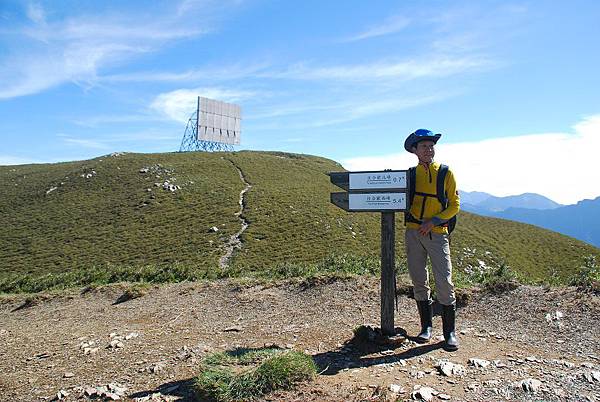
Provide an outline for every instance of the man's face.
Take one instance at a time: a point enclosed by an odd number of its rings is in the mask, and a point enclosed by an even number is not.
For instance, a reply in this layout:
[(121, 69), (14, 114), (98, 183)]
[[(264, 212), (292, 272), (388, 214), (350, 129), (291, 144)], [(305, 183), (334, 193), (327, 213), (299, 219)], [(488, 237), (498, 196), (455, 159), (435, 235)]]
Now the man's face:
[(435, 155), (435, 149), (434, 151), (435, 142), (428, 140), (424, 140), (417, 143), (416, 147), (413, 147), (414, 152), (417, 156), (420, 162), (425, 163), (431, 163)]

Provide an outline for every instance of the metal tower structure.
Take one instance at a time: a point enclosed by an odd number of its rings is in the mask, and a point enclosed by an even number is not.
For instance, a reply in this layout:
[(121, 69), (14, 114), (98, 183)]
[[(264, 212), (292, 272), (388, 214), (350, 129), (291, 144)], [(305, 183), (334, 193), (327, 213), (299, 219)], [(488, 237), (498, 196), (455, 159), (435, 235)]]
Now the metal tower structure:
[(233, 145), (225, 143), (202, 140), (198, 139), (198, 121), (197, 112), (196, 110), (188, 120), (180, 147), (179, 152), (186, 152), (203, 151), (207, 152), (220, 151), (228, 151), (230, 152), (234, 150)]
[(198, 96), (197, 109), (188, 120), (182, 141), (180, 147), (180, 152), (200, 151), (233, 151), (233, 145), (239, 145), (241, 133), (241, 109), (239, 105), (219, 101)]

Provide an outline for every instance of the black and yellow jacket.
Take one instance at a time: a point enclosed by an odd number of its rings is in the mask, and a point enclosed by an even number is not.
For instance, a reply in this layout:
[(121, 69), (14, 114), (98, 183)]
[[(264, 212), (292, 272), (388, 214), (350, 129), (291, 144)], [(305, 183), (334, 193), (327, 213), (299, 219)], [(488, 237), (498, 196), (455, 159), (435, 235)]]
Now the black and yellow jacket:
[[(410, 208), (410, 214), (416, 219), (424, 222), (432, 219), (436, 225), (447, 221), (458, 213), (460, 208), (460, 198), (456, 186), (456, 182), (452, 171), (448, 169), (444, 182), (444, 187), (448, 200), (448, 205), (445, 210), (436, 196), (436, 191), (437, 175), (440, 168), (441, 164), (434, 162), (427, 167), (422, 164), (417, 165), (416, 170), (416, 174), (415, 195)], [(443, 226), (436, 226), (431, 230), (435, 233), (448, 234), (447, 228)], [(406, 222), (407, 229), (418, 229), (420, 225), (414, 222)], [(433, 196), (426, 196), (417, 194), (422, 193), (430, 194)]]

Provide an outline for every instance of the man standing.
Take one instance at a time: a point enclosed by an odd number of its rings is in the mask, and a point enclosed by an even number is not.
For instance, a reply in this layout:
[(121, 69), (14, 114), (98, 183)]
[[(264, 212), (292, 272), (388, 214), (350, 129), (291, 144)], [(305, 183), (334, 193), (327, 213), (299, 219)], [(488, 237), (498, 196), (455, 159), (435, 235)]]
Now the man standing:
[[(442, 135), (420, 128), (406, 138), (404, 146), (407, 151), (415, 154), (418, 158), (418, 165), (410, 170), (414, 183), (411, 187), (412, 202), (405, 220), (406, 227), (405, 240), (408, 268), (414, 289), (414, 295), (417, 305), (421, 323), (421, 331), (417, 337), (417, 341), (423, 343), (428, 342), (432, 335), (432, 304), (428, 270), (426, 266), (427, 256), (429, 256), (435, 281), (437, 298), (442, 307), (443, 332), (445, 341), (444, 349), (448, 351), (458, 350), (458, 342), (455, 331), (455, 323), (456, 303), (454, 287), (452, 280), (452, 266), (450, 256), (448, 222), (459, 212), (460, 202), (453, 173), (445, 166), (433, 161), (435, 153), (434, 146)], [(444, 194), (437, 194), (443, 189)], [(438, 174), (441, 180), (438, 184)]]

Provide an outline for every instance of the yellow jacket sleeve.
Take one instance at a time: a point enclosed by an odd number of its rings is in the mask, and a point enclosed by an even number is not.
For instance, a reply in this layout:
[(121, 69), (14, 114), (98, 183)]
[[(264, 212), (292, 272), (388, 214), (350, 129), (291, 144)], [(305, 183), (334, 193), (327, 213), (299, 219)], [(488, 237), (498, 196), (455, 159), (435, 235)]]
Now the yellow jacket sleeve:
[(445, 189), (447, 194), (448, 200), (448, 207), (435, 216), (443, 222), (446, 222), (458, 213), (460, 209), (460, 199), (456, 185), (456, 181), (452, 172), (449, 169), (445, 179)]

